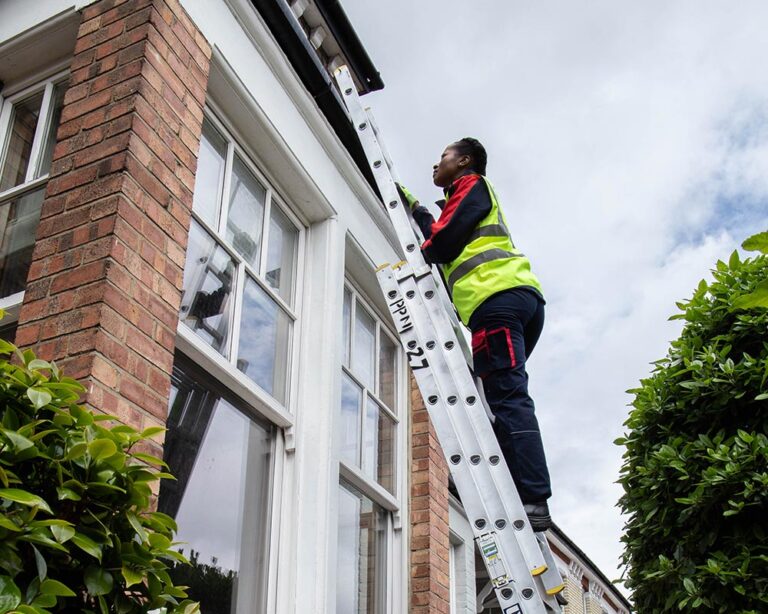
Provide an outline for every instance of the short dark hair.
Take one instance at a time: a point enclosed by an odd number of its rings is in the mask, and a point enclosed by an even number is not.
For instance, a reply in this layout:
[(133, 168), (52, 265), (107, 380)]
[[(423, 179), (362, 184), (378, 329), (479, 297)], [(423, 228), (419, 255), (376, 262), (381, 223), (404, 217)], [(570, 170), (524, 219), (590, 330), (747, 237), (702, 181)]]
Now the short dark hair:
[(462, 155), (466, 155), (470, 156), (472, 169), (481, 175), (486, 175), (487, 155), (485, 148), (477, 139), (470, 137), (465, 137), (453, 143), (453, 147)]

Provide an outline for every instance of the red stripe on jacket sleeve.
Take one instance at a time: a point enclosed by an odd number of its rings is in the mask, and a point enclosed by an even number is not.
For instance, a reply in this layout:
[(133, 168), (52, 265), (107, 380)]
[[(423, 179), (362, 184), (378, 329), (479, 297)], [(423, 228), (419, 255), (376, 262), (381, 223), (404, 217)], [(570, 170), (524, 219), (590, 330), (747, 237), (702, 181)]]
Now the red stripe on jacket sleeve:
[(442, 212), (438, 220), (433, 223), (431, 229), (431, 237), (422, 246), (422, 250), (430, 245), (435, 234), (437, 233), (449, 223), (462, 201), (470, 191), (477, 181), (481, 180), (481, 176), (476, 174), (471, 174), (459, 178), (453, 183), (454, 191), (448, 199), (443, 207)]

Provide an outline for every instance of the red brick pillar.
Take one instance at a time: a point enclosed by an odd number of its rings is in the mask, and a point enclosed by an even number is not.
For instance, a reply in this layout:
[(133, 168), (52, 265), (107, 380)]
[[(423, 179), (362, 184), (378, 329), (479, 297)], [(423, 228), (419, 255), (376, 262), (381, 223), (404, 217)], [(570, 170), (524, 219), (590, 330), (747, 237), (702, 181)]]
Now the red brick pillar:
[(449, 613), (449, 548), (448, 467), (424, 403), (413, 378), (411, 378), (412, 441), (411, 492), (410, 506), (411, 512), (411, 579), (410, 610), (412, 614)]
[(16, 338), (17, 346), (33, 346), (42, 358), (56, 360), (69, 374), (87, 384), (86, 403), (138, 427), (165, 422), (187, 239), (211, 48), (176, 0), (101, 0), (83, 9), (55, 150)]

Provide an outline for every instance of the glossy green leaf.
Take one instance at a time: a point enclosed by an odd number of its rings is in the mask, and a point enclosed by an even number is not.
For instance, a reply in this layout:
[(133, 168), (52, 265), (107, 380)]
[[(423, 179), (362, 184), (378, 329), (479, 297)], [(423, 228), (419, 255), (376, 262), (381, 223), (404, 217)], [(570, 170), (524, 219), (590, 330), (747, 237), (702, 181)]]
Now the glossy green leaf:
[(37, 507), (49, 513), (52, 513), (50, 508), (46, 502), (40, 497), (21, 489), (11, 488), (0, 489), (0, 498), (1, 498), (32, 507)]
[(27, 396), (35, 408), (39, 409), (49, 404), (53, 398), (50, 392), (43, 388), (36, 388), (34, 387), (27, 390)]
[(126, 513), (126, 517), (131, 525), (138, 535), (141, 541), (142, 542), (146, 542), (148, 538), (147, 533), (137, 516), (133, 512), (129, 511)]
[(70, 526), (52, 526), (51, 531), (54, 537), (58, 542), (63, 544), (71, 539), (75, 535), (76, 531), (74, 527)]
[(4, 575), (0, 575), (0, 614), (4, 614), (16, 608), (21, 603), (21, 592), (19, 588), (10, 577)]
[(151, 426), (153, 427), (148, 427), (141, 432), (141, 436), (145, 438), (150, 438), (158, 434), (164, 433), (166, 430), (166, 428), (158, 426)]
[(23, 529), (9, 518), (3, 515), (0, 515), (0, 527), (1, 527), (10, 531), (17, 532), (21, 531)]
[(64, 460), (75, 460), (81, 457), (85, 454), (88, 449), (88, 444), (84, 442), (78, 442), (71, 446), (66, 455)]
[(57, 487), (58, 500), (66, 500), (79, 501), (82, 499), (81, 495), (72, 489), (65, 487)]
[(106, 570), (96, 566), (90, 566), (85, 569), (84, 578), (85, 584), (89, 594), (95, 596), (108, 594), (112, 589), (114, 582), (112, 574)]
[(129, 567), (123, 565), (121, 572), (125, 580), (126, 587), (130, 587), (137, 584), (143, 582), (144, 574)]
[(17, 451), (22, 451), (28, 448), (34, 447), (34, 442), (25, 437), (17, 432), (9, 429), (0, 429), (5, 437), (7, 437), (14, 446)]
[(76, 596), (76, 593), (63, 583), (49, 578), (41, 583), (40, 590), (42, 594), (64, 597), (72, 597)]
[(768, 254), (768, 230), (754, 235), (745, 240), (742, 244), (742, 248), (748, 251), (759, 251), (764, 254)]
[(76, 533), (71, 539), (72, 543), (82, 550), (100, 561), (102, 556), (102, 547), (90, 538), (80, 533)]
[(136, 453), (138, 452), (132, 454), (136, 458), (150, 464), (156, 465), (167, 468), (167, 464), (161, 459), (155, 456), (144, 453)]
[(47, 575), (47, 564), (45, 560), (39, 551), (35, 546), (31, 546), (34, 554), (36, 567), (39, 579), (42, 583), (46, 579)]
[(111, 456), (117, 452), (117, 447), (115, 443), (108, 439), (94, 439), (88, 446), (88, 451), (92, 458), (99, 460), (104, 459)]
[(27, 366), (28, 369), (33, 370), (47, 369), (51, 369), (51, 364), (45, 360), (39, 359), (32, 359)]

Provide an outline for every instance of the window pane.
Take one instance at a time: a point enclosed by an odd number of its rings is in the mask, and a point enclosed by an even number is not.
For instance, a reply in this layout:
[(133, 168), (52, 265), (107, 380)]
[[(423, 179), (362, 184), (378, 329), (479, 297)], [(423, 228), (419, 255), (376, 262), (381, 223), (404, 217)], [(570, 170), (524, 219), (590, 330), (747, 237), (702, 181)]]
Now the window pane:
[(40, 113), (40, 109), (43, 96), (43, 91), (18, 103), (13, 107), (10, 132), (6, 147), (3, 163), (2, 175), (0, 179), (0, 192), (23, 183), (30, 161), (31, 150)]
[(283, 299), (290, 303), (292, 299), (293, 283), (296, 261), (296, 256), (299, 231), (273, 202), (271, 209), (271, 217), (269, 233), (269, 240), (266, 271), (266, 282), (278, 292)]
[(232, 405), (188, 375), (181, 372), (177, 364), (174, 369), (174, 379), (163, 455), (177, 481), (162, 480), (157, 509), (176, 518), (179, 528), (177, 540), (185, 543), (179, 546), (192, 562), (192, 566), (177, 565), (170, 572), (176, 584), (190, 586), (190, 598), (201, 602), (204, 611), (216, 614), (245, 613), (262, 610), (265, 599), (265, 581), (268, 558), (268, 539), (269, 479), (271, 468), (271, 431), (250, 420)]
[(360, 389), (345, 373), (342, 379), (342, 392), (340, 426), (340, 459), (350, 465), (360, 466), (360, 446), (362, 393)]
[(344, 291), (343, 308), (343, 339), (344, 345), (343, 364), (349, 367), (350, 357), (350, 336), (351, 310), (351, 293), (345, 287)]
[(395, 423), (390, 416), (385, 413), (373, 399), (368, 397), (364, 429), (363, 472), (376, 481), (383, 487), (394, 494), (395, 475), (394, 470), (395, 448)]
[(215, 228), (217, 224), (221, 192), (224, 177), (227, 145), (226, 141), (208, 121), (204, 121), (198, 158), (193, 201), (193, 209), (208, 223)]
[(44, 189), (40, 189), (6, 203), (0, 207), (0, 234), (2, 242), (0, 246), (0, 297), (5, 297), (20, 291), (24, 290), (32, 256), (35, 241), (36, 231), (40, 216), (41, 205), (44, 198)]
[(378, 385), (379, 389), (378, 394), (380, 399), (391, 409), (395, 410), (396, 371), (397, 345), (380, 329), (379, 356), (379, 380)]
[(343, 485), (340, 486), (337, 567), (337, 614), (378, 614), (383, 611), (383, 592), (385, 585), (383, 576), (386, 566), (386, 513), (366, 497)]
[(44, 143), (42, 146), (42, 155), (36, 176), (41, 176), (47, 174), (50, 170), (54, 148), (56, 143), (56, 135), (60, 120), (64, 96), (68, 87), (68, 80), (56, 85), (54, 89), (53, 106), (50, 117), (50, 121)]
[(226, 231), (226, 237), (229, 242), (243, 257), (252, 266), (257, 267), (259, 259), (259, 247), (261, 243), (266, 191), (265, 189), (247, 168), (240, 158), (235, 156), (230, 193), (230, 200)]
[(356, 308), (355, 323), (354, 348), (351, 366), (355, 374), (366, 386), (373, 387), (374, 365), (375, 353), (374, 349), (375, 345), (375, 322), (358, 301)]
[(252, 278), (246, 277), (242, 313), (240, 324), (240, 337), (238, 353), (237, 367), (251, 378), (262, 388), (283, 404), (286, 400), (286, 388), (289, 358), (290, 336), (292, 325), (290, 318)]
[(13, 343), (16, 335), (18, 323), (16, 321), (11, 323), (0, 327), (0, 339)]
[(211, 346), (222, 354), (226, 353), (232, 305), (232, 294), (235, 278), (235, 264), (225, 250), (218, 245), (213, 238), (193, 221), (190, 231), (184, 275), (180, 318)]

